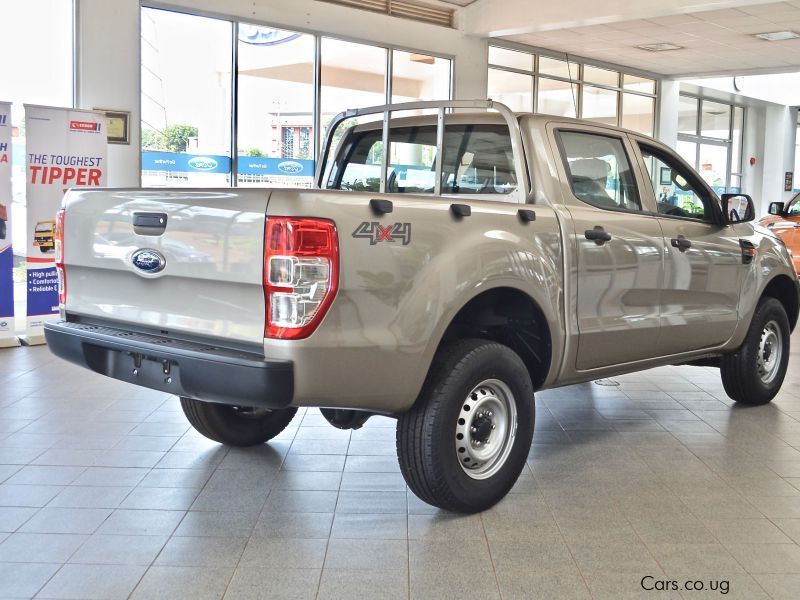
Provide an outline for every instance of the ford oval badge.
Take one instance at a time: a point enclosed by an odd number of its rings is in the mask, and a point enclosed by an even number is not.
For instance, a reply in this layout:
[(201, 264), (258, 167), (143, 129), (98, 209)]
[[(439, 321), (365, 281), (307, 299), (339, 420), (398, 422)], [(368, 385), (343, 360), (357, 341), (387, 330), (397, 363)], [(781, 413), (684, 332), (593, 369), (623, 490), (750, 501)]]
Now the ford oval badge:
[(303, 171), (303, 164), (295, 161), (283, 161), (278, 164), (278, 168), (281, 172), (289, 174), (297, 174)]
[(218, 167), (218, 161), (213, 158), (205, 156), (197, 156), (188, 160), (188, 164), (191, 168), (202, 171), (210, 171)]
[(142, 249), (133, 253), (131, 257), (131, 262), (135, 268), (147, 274), (154, 274), (163, 270), (166, 265), (166, 259), (161, 253), (153, 249)]

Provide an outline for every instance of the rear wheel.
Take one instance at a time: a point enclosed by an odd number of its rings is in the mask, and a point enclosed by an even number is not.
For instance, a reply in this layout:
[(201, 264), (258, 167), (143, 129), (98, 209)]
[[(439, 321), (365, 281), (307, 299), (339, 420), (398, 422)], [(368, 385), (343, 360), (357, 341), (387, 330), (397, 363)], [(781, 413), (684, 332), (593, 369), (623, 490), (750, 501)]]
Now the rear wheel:
[(779, 391), (784, 379), (789, 361), (790, 325), (783, 305), (777, 299), (766, 297), (759, 302), (746, 337), (741, 347), (734, 353), (723, 356), (721, 362), (721, 376), (726, 393), (737, 402), (750, 405), (761, 405), (770, 402)]
[(401, 470), (411, 490), (425, 502), (447, 510), (470, 513), (485, 510), (501, 500), (514, 485), (526, 462), (534, 429), (534, 395), (529, 373), (519, 356), (506, 346), (482, 340), (461, 340), (440, 350), (431, 368), (431, 373), (414, 407), (399, 417), (397, 428), (397, 449)]
[(219, 443), (236, 446), (250, 446), (264, 443), (281, 433), (289, 424), (297, 411), (296, 407), (274, 410), (262, 408), (240, 407), (208, 402), (182, 397), (181, 404), (183, 411), (193, 428), (206, 437)]

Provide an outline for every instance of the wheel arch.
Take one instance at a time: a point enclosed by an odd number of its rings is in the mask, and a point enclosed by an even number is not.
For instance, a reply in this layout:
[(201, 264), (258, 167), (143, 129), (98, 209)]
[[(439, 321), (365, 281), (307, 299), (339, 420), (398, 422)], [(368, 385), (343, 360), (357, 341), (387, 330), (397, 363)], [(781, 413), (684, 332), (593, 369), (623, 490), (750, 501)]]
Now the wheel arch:
[(785, 275), (781, 274), (772, 279), (765, 287), (762, 293), (762, 297), (771, 297), (776, 299), (783, 305), (789, 319), (791, 329), (793, 330), (797, 324), (800, 313), (800, 289), (797, 282)]
[(465, 303), (451, 319), (437, 345), (436, 352), (444, 345), (459, 339), (472, 338), (484, 339), (504, 344), (516, 352), (524, 362), (529, 372), (534, 389), (540, 388), (546, 380), (552, 365), (553, 355), (553, 342), (550, 327), (545, 313), (535, 299), (523, 291), (512, 287), (496, 287), (477, 294)]

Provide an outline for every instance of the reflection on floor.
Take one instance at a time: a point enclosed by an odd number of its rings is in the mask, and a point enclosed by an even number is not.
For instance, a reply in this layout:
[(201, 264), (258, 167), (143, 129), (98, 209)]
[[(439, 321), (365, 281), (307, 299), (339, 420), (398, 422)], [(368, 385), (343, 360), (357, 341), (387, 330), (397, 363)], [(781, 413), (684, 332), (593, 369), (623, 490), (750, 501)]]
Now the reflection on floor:
[[(619, 386), (582, 385), (538, 394), (537, 430), (528, 465), (511, 496), (488, 512), (467, 517), (438, 512), (409, 494), (395, 462), (394, 421), (378, 417), (353, 434), (329, 427), (316, 410), (299, 413), (292, 427), (271, 444), (251, 449), (228, 449), (205, 440), (190, 429), (175, 398), (114, 382), (53, 359), (44, 347), (0, 350), (0, 598), (368, 598), (690, 598), (719, 597), (727, 584), (727, 598), (798, 598), (800, 575), (800, 355), (795, 353), (784, 390), (772, 405), (756, 408), (732, 407), (713, 368), (664, 368), (615, 379)], [(718, 588), (715, 592), (685, 591), (686, 580)], [(676, 580), (679, 591), (645, 591), (643, 587), (659, 589), (663, 580)]]

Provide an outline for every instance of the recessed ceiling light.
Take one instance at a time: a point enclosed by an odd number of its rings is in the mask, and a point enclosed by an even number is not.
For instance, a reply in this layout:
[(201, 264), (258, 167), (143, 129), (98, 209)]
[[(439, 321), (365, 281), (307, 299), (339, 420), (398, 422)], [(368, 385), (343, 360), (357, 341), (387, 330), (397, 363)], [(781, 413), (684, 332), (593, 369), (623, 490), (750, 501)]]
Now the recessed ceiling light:
[(757, 38), (768, 41), (781, 41), (800, 38), (800, 34), (793, 31), (779, 31), (775, 32), (771, 32), (756, 34), (755, 35)]
[(683, 49), (683, 47), (681, 46), (669, 43), (654, 43), (652, 44), (638, 45), (637, 48), (649, 51), (656, 52), (676, 50)]

